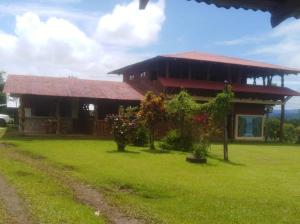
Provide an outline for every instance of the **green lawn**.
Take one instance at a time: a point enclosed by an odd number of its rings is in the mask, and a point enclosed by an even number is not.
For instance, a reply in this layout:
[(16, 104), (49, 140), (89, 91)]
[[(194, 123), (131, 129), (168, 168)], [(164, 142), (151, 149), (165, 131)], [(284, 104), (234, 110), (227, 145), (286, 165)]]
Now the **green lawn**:
[[(16, 144), (19, 150), (28, 152), (46, 157), (43, 161), (62, 168), (69, 167), (69, 173), (75, 177), (105, 191), (110, 199), (134, 215), (138, 215), (155, 222), (174, 223), (294, 223), (300, 223), (300, 146), (268, 145), (259, 144), (255, 145), (237, 144), (230, 145), (230, 163), (225, 163), (221, 160), (222, 156), (222, 145), (213, 145), (207, 165), (196, 165), (185, 162), (186, 154), (177, 152), (165, 153), (150, 153), (145, 148), (128, 147), (128, 153), (119, 153), (115, 152), (116, 145), (111, 141), (97, 140), (72, 140), (20, 139), (11, 141)], [(36, 198), (43, 198), (44, 188), (47, 196), (53, 191), (57, 192), (64, 191), (48, 177), (28, 167), (17, 162), (11, 163), (5, 159), (0, 159), (0, 172), (5, 172), (13, 183), (20, 188), (33, 188), (22, 196), (35, 203)], [(91, 212), (85, 207), (78, 208), (73, 204), (67, 191), (64, 197), (51, 198), (53, 211), (57, 207), (70, 206), (70, 214), (65, 217), (72, 216), (74, 209), (81, 212), (85, 218)], [(17, 169), (24, 169), (35, 174), (27, 179), (17, 178), (15, 174)], [(32, 211), (40, 210), (39, 206), (45, 206), (39, 202)], [(50, 222), (52, 213), (44, 218), (51, 223), (59, 223), (54, 221)], [(33, 183), (41, 183), (34, 188)], [(34, 195), (35, 191), (39, 192), (38, 196)], [(28, 184), (29, 180), (32, 184)], [(95, 223), (91, 221), (87, 223)]]

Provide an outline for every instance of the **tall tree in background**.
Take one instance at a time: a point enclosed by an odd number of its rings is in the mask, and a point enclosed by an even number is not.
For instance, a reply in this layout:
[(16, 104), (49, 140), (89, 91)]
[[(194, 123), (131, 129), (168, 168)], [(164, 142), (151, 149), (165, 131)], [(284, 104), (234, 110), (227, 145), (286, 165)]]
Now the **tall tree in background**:
[(6, 95), (7, 94), (3, 93), (4, 86), (5, 84), (4, 77), (5, 73), (4, 71), (0, 71), (0, 106), (1, 104), (0, 109), (0, 113), (5, 113), (7, 112), (7, 108), (6, 106), (2, 106), (2, 105), (7, 103)]

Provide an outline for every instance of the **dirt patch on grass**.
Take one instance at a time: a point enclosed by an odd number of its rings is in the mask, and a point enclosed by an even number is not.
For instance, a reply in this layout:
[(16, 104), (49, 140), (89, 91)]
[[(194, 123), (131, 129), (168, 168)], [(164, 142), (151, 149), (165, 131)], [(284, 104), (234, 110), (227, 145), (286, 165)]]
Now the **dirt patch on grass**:
[(22, 201), (17, 194), (14, 188), (8, 184), (4, 177), (0, 174), (0, 197), (2, 200), (4, 204), (6, 210), (10, 217), (8, 218), (10, 219), (12, 223), (19, 224), (28, 224), (32, 223), (31, 219), (27, 212), (23, 202)]
[(34, 168), (39, 170), (56, 179), (62, 183), (65, 186), (73, 190), (74, 199), (81, 203), (85, 204), (95, 209), (95, 215), (101, 215), (105, 217), (109, 223), (118, 224), (137, 224), (146, 223), (142, 220), (134, 217), (129, 216), (118, 207), (108, 201), (105, 197), (104, 193), (100, 191), (95, 189), (89, 185), (78, 181), (63, 173), (64, 169), (59, 169), (58, 167), (47, 164), (42, 160), (30, 153), (24, 153), (15, 149), (16, 150), (7, 150), (6, 153), (10, 158), (27, 164)]

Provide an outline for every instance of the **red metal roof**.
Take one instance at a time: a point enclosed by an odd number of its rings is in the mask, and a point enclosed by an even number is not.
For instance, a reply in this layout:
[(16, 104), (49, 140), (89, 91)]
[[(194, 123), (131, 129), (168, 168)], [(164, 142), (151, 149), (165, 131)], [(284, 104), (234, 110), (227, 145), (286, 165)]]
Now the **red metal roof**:
[(200, 52), (193, 51), (189, 52), (185, 52), (172, 54), (160, 55), (140, 62), (130, 65), (124, 67), (110, 72), (107, 74), (123, 74), (127, 72), (135, 69), (140, 70), (141, 66), (145, 65), (149, 62), (157, 60), (166, 59), (179, 60), (179, 59), (183, 60), (187, 60), (200, 62), (204, 62), (218, 64), (224, 64), (240, 66), (244, 68), (255, 69), (260, 69), (261, 75), (270, 75), (270, 73), (275, 74), (281, 73), (286, 74), (296, 74), (300, 73), (300, 69), (291, 68), (283, 66), (275, 65), (267, 63), (250, 60), (242, 59), (234, 57), (225, 56)]
[(22, 75), (9, 75), (5, 84), (4, 92), (19, 95), (33, 95), (56, 96), (67, 97), (90, 98), (101, 99), (124, 100), (140, 100), (144, 97), (128, 84), (123, 82), (122, 82), (91, 80), (80, 79), (71, 77), (62, 77), (60, 78), (54, 77), (34, 76)]
[(193, 60), (197, 61), (210, 62), (228, 64), (244, 66), (259, 68), (276, 70), (281, 71), (287, 73), (300, 73), (300, 69), (296, 69), (282, 66), (275, 65), (267, 63), (250, 60), (243, 59), (232, 57), (219, 55), (200, 52), (196, 52), (192, 51), (193, 52), (186, 52), (173, 54), (161, 55), (159, 57), (167, 58), (180, 59)]
[[(224, 88), (224, 84), (221, 82), (216, 82), (200, 80), (191, 80), (181, 79), (163, 78), (159, 78), (160, 83), (165, 87), (177, 88), (192, 89), (209, 90), (218, 91), (222, 91)], [(285, 87), (271, 86), (248, 85), (242, 84), (238, 84), (235, 83), (231, 84), (233, 92), (242, 93), (246, 93), (267, 94), (283, 96), (300, 96), (300, 93)]]

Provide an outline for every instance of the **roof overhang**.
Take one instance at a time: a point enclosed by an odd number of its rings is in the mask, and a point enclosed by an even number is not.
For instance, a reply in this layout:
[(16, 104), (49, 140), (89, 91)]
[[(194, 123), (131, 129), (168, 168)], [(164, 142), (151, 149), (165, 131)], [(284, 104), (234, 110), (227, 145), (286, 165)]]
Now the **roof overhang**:
[[(225, 85), (221, 82), (217, 82), (202, 80), (188, 80), (184, 79), (164, 78), (159, 78), (159, 81), (163, 87), (168, 88), (192, 89), (199, 90), (217, 91), (218, 92), (223, 90)], [(300, 93), (293, 90), (285, 87), (271, 86), (249, 85), (245, 84), (241, 84), (233, 83), (231, 85), (233, 92), (238, 93), (259, 94), (263, 94), (274, 95), (282, 97), (288, 96), (292, 97), (293, 96), (300, 96)]]
[[(203, 2), (207, 4), (214, 4), (215, 6), (224, 8), (228, 9), (232, 7), (237, 9), (242, 8), (248, 10), (248, 9), (256, 11), (259, 10), (265, 12), (271, 12), (271, 24), (273, 28), (278, 25), (286, 19), (291, 17), (300, 18), (300, 1), (294, 0), (194, 0), (199, 3)], [(149, 0), (140, 0), (140, 9), (145, 9)], [(186, 0), (189, 1), (191, 0)]]

